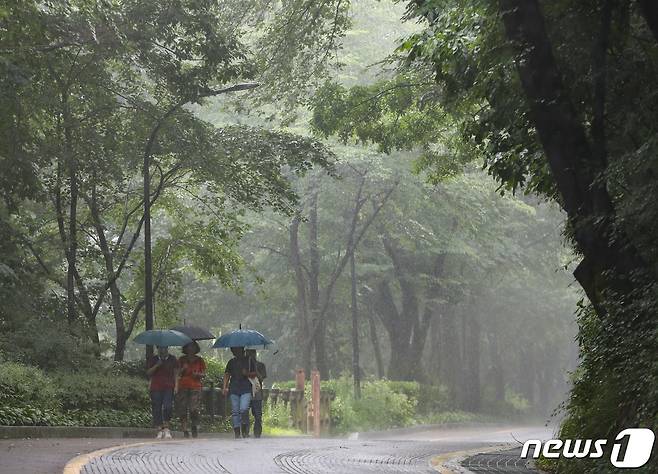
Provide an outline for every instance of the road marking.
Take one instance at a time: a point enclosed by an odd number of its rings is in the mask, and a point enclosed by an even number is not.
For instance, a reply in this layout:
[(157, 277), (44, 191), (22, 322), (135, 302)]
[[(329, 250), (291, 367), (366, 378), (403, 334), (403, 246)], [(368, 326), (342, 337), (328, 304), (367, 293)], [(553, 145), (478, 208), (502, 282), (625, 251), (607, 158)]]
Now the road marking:
[(475, 449), (446, 453), (433, 457), (430, 461), (431, 466), (438, 472), (441, 474), (458, 474), (468, 472), (468, 470), (459, 466), (459, 462), (469, 457), (477, 454), (488, 453), (506, 450), (516, 446), (515, 444), (505, 444)]
[(65, 466), (62, 474), (80, 474), (85, 465), (94, 459), (102, 457), (102, 456), (124, 448), (131, 448), (148, 445), (161, 444), (185, 441), (178, 439), (171, 439), (173, 440), (161, 441), (151, 441), (118, 445), (94, 451), (80, 455), (70, 460)]

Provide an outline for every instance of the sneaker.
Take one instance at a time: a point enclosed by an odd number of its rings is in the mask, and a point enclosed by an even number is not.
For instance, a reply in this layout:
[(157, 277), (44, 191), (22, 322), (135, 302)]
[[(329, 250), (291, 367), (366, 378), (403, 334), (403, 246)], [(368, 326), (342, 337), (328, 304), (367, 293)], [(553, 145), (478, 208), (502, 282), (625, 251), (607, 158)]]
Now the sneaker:
[(165, 429), (164, 430), (164, 434), (163, 438), (166, 439), (172, 439), (172, 435), (169, 429), (167, 428)]
[(162, 439), (164, 438), (164, 434), (165, 434), (163, 429), (161, 429), (160, 431), (159, 429), (158, 435), (157, 433), (156, 439)]

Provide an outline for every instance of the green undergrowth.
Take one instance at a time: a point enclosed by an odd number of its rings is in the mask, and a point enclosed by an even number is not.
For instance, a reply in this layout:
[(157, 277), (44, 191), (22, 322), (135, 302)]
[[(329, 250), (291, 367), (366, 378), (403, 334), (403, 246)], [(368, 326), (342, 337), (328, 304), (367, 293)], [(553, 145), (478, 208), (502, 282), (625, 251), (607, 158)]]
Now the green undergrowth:
[[(375, 379), (363, 381), (361, 388), (361, 398), (354, 398), (352, 378), (344, 376), (339, 378), (321, 382), (321, 390), (335, 394), (330, 413), (332, 433), (338, 435), (361, 431), (393, 429), (423, 424), (484, 423), (513, 419), (509, 414), (522, 414), (523, 406), (508, 402), (502, 411), (506, 416), (467, 412), (455, 408), (449, 399), (447, 391), (443, 386), (422, 385), (416, 382), (395, 381)], [(275, 384), (273, 388), (288, 389), (295, 387), (294, 380)], [(310, 397), (310, 383), (305, 386), (307, 399)]]

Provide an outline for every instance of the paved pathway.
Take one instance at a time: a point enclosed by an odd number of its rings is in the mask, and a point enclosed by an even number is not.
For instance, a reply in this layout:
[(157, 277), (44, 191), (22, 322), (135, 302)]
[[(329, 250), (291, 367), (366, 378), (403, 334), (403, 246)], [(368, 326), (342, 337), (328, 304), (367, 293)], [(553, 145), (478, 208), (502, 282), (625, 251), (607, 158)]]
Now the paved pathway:
[(0, 439), (0, 474), (61, 474), (64, 467), (70, 459), (82, 454), (113, 446), (138, 442), (138, 439), (114, 439), (91, 438), (84, 439), (66, 438), (62, 439), (54, 438), (45, 438), (41, 439)]
[[(435, 472), (430, 463), (432, 458), (441, 454), (501, 446), (514, 442), (514, 438), (521, 440), (532, 438), (548, 438), (552, 434), (549, 429), (532, 427), (497, 427), (417, 431), (410, 433), (393, 433), (366, 440), (360, 439), (269, 438), (240, 440), (222, 439), (177, 440), (164, 442), (150, 442), (127, 446), (98, 455), (84, 464), (79, 471), (84, 474), (121, 473), (141, 474), (214, 473), (278, 473), (303, 474), (354, 473), (430, 473)], [(481, 470), (477, 472), (516, 472), (512, 471), (491, 471)]]
[(479, 454), (469, 457), (459, 464), (475, 474), (483, 473), (490, 474), (506, 473), (523, 474), (535, 474), (538, 472), (530, 465), (528, 460), (520, 458), (521, 448), (514, 448), (514, 449), (490, 453)]

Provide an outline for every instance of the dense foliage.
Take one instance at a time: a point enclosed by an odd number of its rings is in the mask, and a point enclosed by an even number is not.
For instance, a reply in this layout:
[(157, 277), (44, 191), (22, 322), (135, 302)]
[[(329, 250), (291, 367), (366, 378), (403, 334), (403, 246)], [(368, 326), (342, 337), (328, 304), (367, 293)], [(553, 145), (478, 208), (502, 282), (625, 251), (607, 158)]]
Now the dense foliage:
[[(295, 368), (319, 368), (326, 387), (338, 393), (332, 414), (337, 432), (479, 418), (481, 413), (509, 416), (549, 414), (568, 390), (567, 371), (575, 366), (572, 315), (579, 295), (570, 286), (573, 254), (561, 244), (564, 214), (536, 195), (557, 201), (570, 217), (565, 232), (579, 242), (577, 220), (553, 178), (526, 103), (498, 11), (491, 2), (449, 0), (409, 2), (406, 17), (419, 22), (400, 23), (406, 5), (374, 1), (148, 1), (97, 2), (78, 0), (46, 2), (24, 1), (0, 7), (0, 166), (0, 295), (0, 348), (8, 362), (2, 365), (8, 395), (0, 399), (1, 423), (145, 426), (148, 422), (141, 349), (130, 340), (144, 326), (144, 163), (149, 162), (156, 327), (183, 322), (205, 325), (217, 334), (240, 325), (256, 327), (278, 342), (275, 351), (261, 353), (271, 381), (291, 379)], [(620, 131), (607, 175), (617, 198), (617, 225), (638, 240), (655, 225), (651, 212), (635, 214), (651, 202), (648, 131), (640, 131), (636, 155), (627, 155)], [(615, 390), (601, 391), (609, 361), (630, 348), (609, 336), (600, 320), (584, 307), (580, 342), (586, 355), (571, 407), (572, 427), (582, 427), (598, 407), (608, 406)], [(576, 103), (590, 103), (583, 68), (586, 45), (566, 61)], [(596, 7), (560, 2), (548, 12), (574, 26)], [(219, 384), (226, 354), (204, 352), (209, 365), (207, 384)], [(288, 429), (284, 409), (274, 408), (265, 417), (276, 429)], [(567, 43), (585, 30), (565, 27), (550, 32)], [(28, 377), (43, 382), (44, 394), (34, 395), (31, 382), (18, 389)], [(647, 102), (634, 117), (631, 136), (639, 129)], [(581, 112), (582, 123), (596, 122), (594, 110)], [(619, 124), (628, 108), (608, 116)], [(652, 240), (637, 244), (652, 256)], [(635, 27), (640, 18), (634, 9), (627, 19)], [(602, 403), (582, 400), (596, 392)], [(514, 195), (520, 188), (535, 195)]]
[[(576, 374), (562, 434), (568, 438), (609, 438), (627, 426), (656, 426), (655, 366), (656, 328), (656, 221), (656, 168), (655, 85), (658, 21), (652, 2), (503, 0), (496, 2), (473, 0), (425, 0), (406, 2), (406, 19), (418, 22), (420, 29), (402, 41), (391, 59), (399, 64), (396, 76), (371, 86), (346, 88), (330, 81), (317, 94), (312, 126), (320, 133), (377, 145), (384, 151), (417, 147), (423, 150), (417, 166), (430, 172), (435, 181), (461, 167), (464, 159), (477, 159), (500, 184), (501, 190), (541, 194), (560, 204), (568, 216), (566, 234), (580, 258), (574, 274), (589, 300), (582, 304), (578, 320), (581, 364)], [(599, 472), (606, 467), (560, 461), (565, 472)]]

